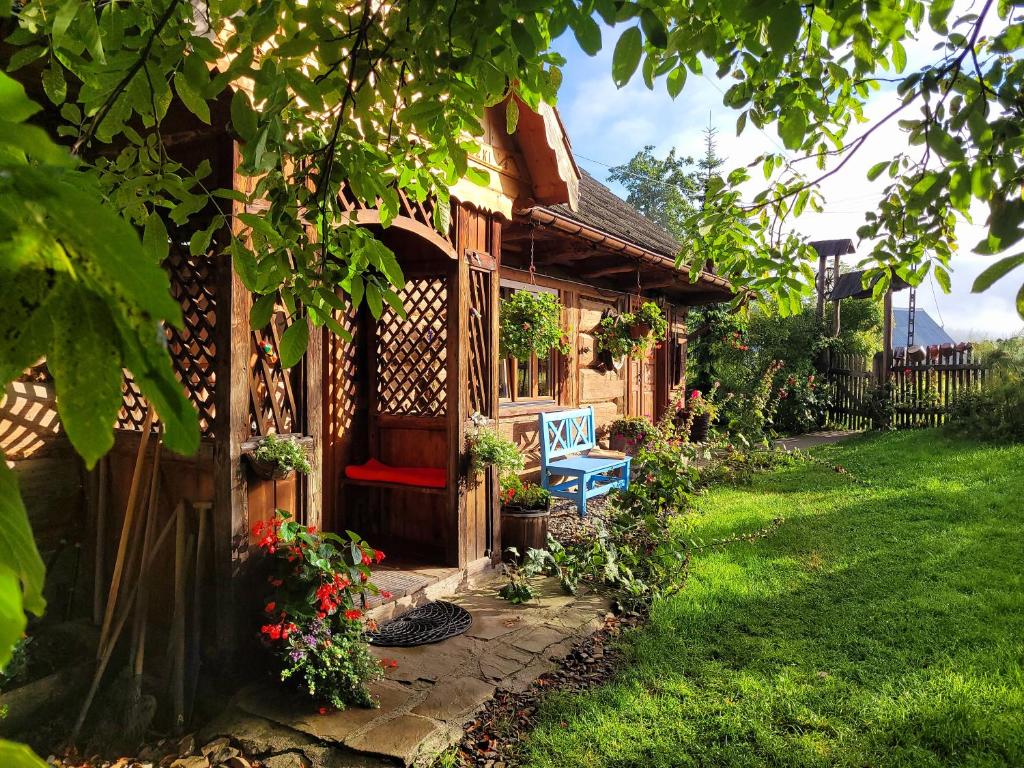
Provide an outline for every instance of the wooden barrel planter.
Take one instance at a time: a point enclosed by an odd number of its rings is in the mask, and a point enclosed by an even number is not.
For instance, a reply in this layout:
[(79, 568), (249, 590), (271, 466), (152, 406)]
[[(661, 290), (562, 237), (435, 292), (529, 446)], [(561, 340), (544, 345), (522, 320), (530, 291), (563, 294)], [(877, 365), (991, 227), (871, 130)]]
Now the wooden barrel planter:
[(710, 423), (710, 414), (705, 413), (693, 417), (690, 429), (690, 441), (694, 443), (703, 443), (707, 441), (709, 433)]
[(501, 535), (503, 552), (513, 546), (522, 556), (529, 549), (544, 549), (547, 545), (548, 523), (550, 511), (550, 499), (544, 509), (526, 509), (515, 506), (501, 506)]

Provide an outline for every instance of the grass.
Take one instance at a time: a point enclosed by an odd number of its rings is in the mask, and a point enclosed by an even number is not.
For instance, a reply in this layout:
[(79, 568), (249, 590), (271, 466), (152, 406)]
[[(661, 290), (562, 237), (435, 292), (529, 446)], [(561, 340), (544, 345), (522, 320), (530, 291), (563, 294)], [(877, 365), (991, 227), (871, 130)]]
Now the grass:
[(871, 483), (865, 488), (822, 465), (806, 463), (756, 477), (750, 486), (716, 489), (702, 499), (693, 534), (705, 540), (756, 529), (780, 514), (787, 520), (773, 537), (698, 555), (685, 591), (655, 606), (649, 624), (624, 638), (627, 662), (616, 679), (584, 695), (553, 695), (542, 708), (541, 723), (522, 747), (527, 764), (537, 766), (1022, 766), (1024, 755), (1024, 446), (996, 447), (951, 438), (936, 430), (861, 438), (815, 452)]

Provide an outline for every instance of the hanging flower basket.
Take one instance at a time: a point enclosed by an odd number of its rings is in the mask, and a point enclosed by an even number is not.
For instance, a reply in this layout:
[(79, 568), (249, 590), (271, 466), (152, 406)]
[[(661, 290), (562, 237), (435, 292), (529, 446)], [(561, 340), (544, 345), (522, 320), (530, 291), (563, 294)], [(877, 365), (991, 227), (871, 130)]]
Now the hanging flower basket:
[(609, 353), (613, 359), (628, 356), (641, 359), (648, 354), (652, 345), (664, 339), (667, 332), (667, 323), (660, 308), (652, 302), (645, 302), (636, 313), (625, 313), (615, 316), (609, 315), (603, 318), (594, 333), (597, 351)]
[(563, 354), (569, 354), (571, 348), (565, 333), (561, 326), (562, 306), (552, 293), (534, 293), (527, 291), (517, 291), (501, 301), (499, 318), (500, 330), (499, 338), (501, 355), (527, 360), (534, 353), (542, 357), (548, 355), (552, 349), (557, 349)]

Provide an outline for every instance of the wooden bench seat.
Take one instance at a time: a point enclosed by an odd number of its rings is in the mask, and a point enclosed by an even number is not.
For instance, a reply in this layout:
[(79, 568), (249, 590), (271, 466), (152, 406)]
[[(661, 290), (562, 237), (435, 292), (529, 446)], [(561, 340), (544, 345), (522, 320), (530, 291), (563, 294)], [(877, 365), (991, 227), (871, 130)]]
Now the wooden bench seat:
[(397, 467), (385, 464), (375, 459), (371, 459), (360, 465), (350, 465), (345, 467), (345, 483), (355, 485), (442, 494), (446, 492), (447, 480), (447, 472), (443, 468), (421, 467)]
[[(554, 496), (574, 500), (581, 517), (586, 515), (587, 499), (604, 494), (616, 488), (628, 489), (631, 457), (589, 455), (596, 447), (593, 407), (539, 414), (542, 486)], [(565, 478), (560, 481), (552, 481), (556, 477)]]

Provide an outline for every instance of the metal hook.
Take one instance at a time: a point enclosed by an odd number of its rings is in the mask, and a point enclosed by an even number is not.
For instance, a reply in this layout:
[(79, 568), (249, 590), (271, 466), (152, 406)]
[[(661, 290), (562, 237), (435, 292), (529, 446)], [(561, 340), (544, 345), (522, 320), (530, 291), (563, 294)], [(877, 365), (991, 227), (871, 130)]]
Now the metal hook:
[(530, 256), (529, 271), (531, 284), (536, 284), (535, 276), (536, 270), (534, 261), (535, 231), (536, 225), (531, 222), (530, 227)]

